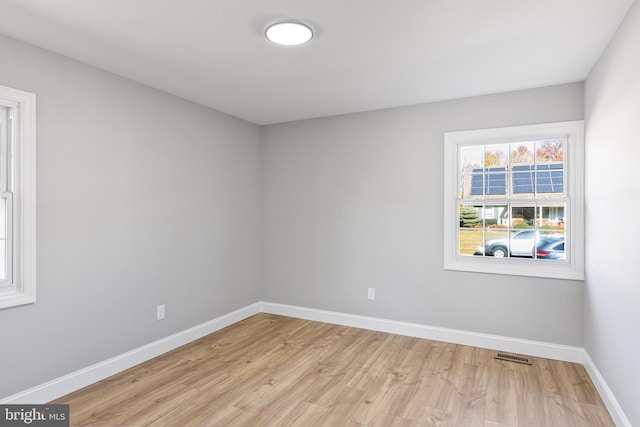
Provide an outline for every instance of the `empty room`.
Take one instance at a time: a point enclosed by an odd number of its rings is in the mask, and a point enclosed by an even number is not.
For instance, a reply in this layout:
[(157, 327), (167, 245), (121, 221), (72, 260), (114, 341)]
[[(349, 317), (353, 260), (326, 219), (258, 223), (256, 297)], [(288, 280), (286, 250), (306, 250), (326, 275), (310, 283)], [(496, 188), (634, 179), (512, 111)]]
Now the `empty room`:
[(287, 0), (0, 0), (0, 426), (479, 426), (483, 427), (568, 426), (640, 426), (640, 280), (638, 274), (640, 194), (640, 4), (634, 0), (299, 1)]

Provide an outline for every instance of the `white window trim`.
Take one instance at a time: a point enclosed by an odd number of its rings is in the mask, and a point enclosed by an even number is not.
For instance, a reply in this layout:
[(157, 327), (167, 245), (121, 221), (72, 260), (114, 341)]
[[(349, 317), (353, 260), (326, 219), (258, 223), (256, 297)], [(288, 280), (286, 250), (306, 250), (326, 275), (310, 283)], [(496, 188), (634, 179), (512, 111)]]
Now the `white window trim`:
[(13, 273), (13, 286), (11, 290), (0, 293), (0, 309), (10, 307), (32, 303), (36, 302), (36, 98), (34, 94), (6, 87), (0, 85), (0, 105), (14, 108), (16, 113), (14, 119), (12, 155), (11, 161), (15, 168), (12, 173), (14, 195), (13, 200), (13, 261), (12, 265)]
[[(451, 270), (577, 280), (584, 280), (584, 121), (570, 121), (555, 123), (444, 133), (444, 269)], [(556, 137), (567, 137), (567, 186), (569, 226), (565, 232), (569, 244), (565, 260), (541, 260), (468, 256), (459, 255), (458, 247), (459, 241), (458, 201), (457, 196), (459, 187), (458, 154), (458, 147), (467, 144), (491, 144), (549, 139)]]

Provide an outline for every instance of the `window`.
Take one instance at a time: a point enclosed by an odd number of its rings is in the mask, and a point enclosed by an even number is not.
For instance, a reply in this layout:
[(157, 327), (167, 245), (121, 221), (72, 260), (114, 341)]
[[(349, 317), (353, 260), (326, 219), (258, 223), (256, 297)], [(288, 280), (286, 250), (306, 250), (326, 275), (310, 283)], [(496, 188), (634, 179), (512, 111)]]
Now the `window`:
[(0, 309), (35, 302), (35, 273), (36, 269), (35, 258), (35, 125), (35, 95), (6, 87), (0, 86)]
[(583, 166), (584, 162), (583, 121), (574, 121), (536, 125), (445, 133), (444, 269), (582, 280), (584, 276), (584, 209)]

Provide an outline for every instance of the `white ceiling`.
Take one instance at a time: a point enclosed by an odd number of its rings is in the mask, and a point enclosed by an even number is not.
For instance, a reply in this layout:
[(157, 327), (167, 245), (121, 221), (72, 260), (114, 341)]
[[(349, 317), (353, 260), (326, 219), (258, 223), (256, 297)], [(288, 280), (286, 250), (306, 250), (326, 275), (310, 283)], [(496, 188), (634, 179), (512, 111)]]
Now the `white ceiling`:
[[(45, 48), (258, 124), (265, 124), (487, 94), (584, 80), (635, 0), (194, 0), (0, 0), (0, 33)], [(287, 48), (273, 45), (262, 37), (266, 25), (285, 18), (297, 18), (314, 26), (315, 38), (307, 45)]]

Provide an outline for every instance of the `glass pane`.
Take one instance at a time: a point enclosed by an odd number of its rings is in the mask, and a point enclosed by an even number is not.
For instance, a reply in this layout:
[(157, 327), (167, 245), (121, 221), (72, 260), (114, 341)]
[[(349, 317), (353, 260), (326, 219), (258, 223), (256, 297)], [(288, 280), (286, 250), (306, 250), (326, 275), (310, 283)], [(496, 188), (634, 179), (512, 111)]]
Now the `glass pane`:
[(564, 233), (565, 225), (566, 206), (563, 202), (562, 204), (546, 205), (537, 206), (536, 221), (537, 228), (541, 230), (546, 230), (550, 233)]
[(471, 146), (469, 147), (461, 147), (460, 150), (461, 179), (460, 198), (464, 199), (475, 198), (484, 198), (484, 146)]
[(8, 151), (9, 137), (9, 108), (0, 106), (0, 191), (8, 191), (8, 161), (9, 155)]
[(484, 185), (485, 183), (484, 191), (486, 197), (505, 197), (507, 193), (507, 171), (509, 156), (509, 144), (485, 145), (484, 161), (485, 171)]
[(494, 229), (490, 229), (485, 232), (484, 246), (481, 243), (477, 250), (476, 254), (480, 255), (496, 257), (509, 257), (509, 235), (507, 230)]
[(512, 165), (530, 165), (534, 164), (534, 142), (523, 142), (519, 143), (514, 143), (510, 144), (510, 161)]
[(499, 167), (507, 168), (509, 157), (509, 144), (497, 144), (495, 145), (489, 145), (485, 146), (484, 166), (488, 168)]
[(565, 235), (564, 230), (556, 230), (551, 233), (547, 231), (546, 233), (541, 232), (540, 237), (536, 245), (535, 256), (537, 259), (554, 260), (565, 260)]
[(531, 258), (533, 255), (534, 248), (538, 238), (538, 234), (536, 230), (532, 229), (525, 230), (514, 230), (511, 235), (510, 244), (511, 255), (518, 257), (526, 257)]
[(536, 165), (536, 171), (535, 186), (537, 197), (549, 198), (550, 197), (562, 197), (564, 193), (564, 172), (563, 163), (551, 163), (547, 164), (540, 164)]
[(535, 144), (532, 142), (524, 142), (520, 143), (515, 143), (510, 145), (510, 157), (511, 183), (512, 181), (511, 193), (514, 198), (532, 198), (534, 195), (534, 181), (535, 177), (534, 160), (534, 154)]
[(4, 240), (0, 240), (0, 280), (6, 280), (7, 278), (7, 273), (6, 252), (6, 241)]
[(516, 229), (533, 229), (535, 224), (535, 207), (528, 205), (511, 205), (511, 217), (510, 222), (511, 228)]
[(481, 213), (482, 211), (482, 206), (467, 205), (461, 204), (459, 214), (459, 223), (461, 228), (483, 228), (483, 222)]
[(564, 140), (560, 139), (554, 139), (552, 140), (536, 141), (536, 163), (541, 164), (560, 163), (564, 162)]
[(7, 237), (7, 199), (3, 198), (0, 198), (0, 239), (3, 239)]
[(509, 212), (508, 208), (506, 204), (500, 205), (486, 205), (483, 210), (484, 227), (490, 229), (507, 229), (509, 222)]
[(471, 256), (477, 254), (478, 248), (482, 248), (483, 237), (484, 231), (481, 229), (460, 229), (459, 254), (462, 255), (469, 255)]
[(539, 197), (561, 197), (564, 193), (564, 151), (565, 145), (563, 139), (553, 139), (555, 140), (536, 141), (536, 174), (535, 189)]
[(485, 169), (489, 172), (485, 174), (485, 195), (488, 197), (494, 196), (495, 197), (502, 197), (502, 198), (506, 196), (507, 183), (506, 176), (507, 178), (506, 167), (491, 167)]

